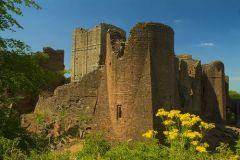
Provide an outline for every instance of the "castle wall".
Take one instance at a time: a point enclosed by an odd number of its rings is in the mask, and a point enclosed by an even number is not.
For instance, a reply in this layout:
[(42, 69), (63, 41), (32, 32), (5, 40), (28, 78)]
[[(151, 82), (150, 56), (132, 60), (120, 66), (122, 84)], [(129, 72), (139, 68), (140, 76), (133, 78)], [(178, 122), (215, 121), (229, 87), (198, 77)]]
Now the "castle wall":
[[(174, 85), (174, 65), (173, 38), (173, 31), (167, 26), (157, 23), (138, 23), (130, 32), (129, 38), (125, 45), (121, 45), (124, 40), (123, 35), (116, 30), (110, 30), (107, 36), (107, 49), (105, 66), (106, 76), (106, 82), (108, 102), (108, 104), (103, 104), (109, 108), (107, 109), (101, 105), (98, 108), (97, 115), (100, 115), (100, 120), (103, 114), (109, 120), (107, 125), (106, 123), (102, 124), (102, 120), (99, 127), (111, 131), (111, 136), (119, 140), (124, 140), (132, 138), (137, 139), (142, 139), (141, 134), (150, 129), (159, 129), (160, 125), (159, 121), (155, 116), (157, 109), (161, 107), (169, 108), (173, 107), (175, 90)], [(124, 53), (121, 53), (123, 47), (125, 48)]]
[[(89, 30), (84, 29), (82, 28), (78, 28), (74, 30), (72, 39), (73, 43), (72, 48), (72, 68), (71, 81), (79, 81), (85, 74), (89, 73), (94, 70), (96, 70), (99, 66), (104, 64), (106, 43), (106, 34), (108, 29), (113, 28), (118, 28), (112, 25), (102, 23)], [(121, 32), (125, 32), (121, 30)]]
[(202, 82), (201, 84), (202, 71), (201, 62), (198, 60), (194, 60), (191, 55), (178, 55), (177, 57), (179, 60), (179, 78), (178, 83), (180, 100), (180, 104), (182, 108), (185, 112), (190, 112), (196, 114), (201, 114), (202, 92)]
[(204, 117), (210, 120), (217, 122), (225, 121), (226, 119), (226, 101), (225, 80), (224, 69), (224, 65), (222, 62), (218, 61), (214, 61), (214, 62), (202, 66), (203, 68), (203, 76), (202, 80), (203, 88), (203, 96), (202, 113)]
[(40, 103), (50, 108), (64, 110), (78, 114), (85, 113), (92, 115), (94, 119), (92, 122), (91, 128), (98, 131), (103, 131), (106, 137), (110, 140), (117, 140), (122, 141), (131, 139), (142, 140), (142, 133), (150, 129), (161, 131), (161, 122), (155, 115), (159, 108), (171, 109), (176, 108), (186, 112), (198, 114), (209, 120), (217, 122), (225, 120), (226, 114), (227, 92), (228, 88), (224, 73), (224, 67), (222, 63), (218, 61), (202, 66), (200, 61), (192, 59), (192, 56), (186, 55), (174, 56), (174, 31), (169, 27), (163, 24), (157, 23), (139, 23), (131, 29), (127, 42), (125, 39), (125, 31), (111, 25), (101, 24), (89, 30), (81, 29), (75, 29), (73, 36), (72, 69), (71, 80), (73, 83), (57, 88), (53, 96), (41, 101)]

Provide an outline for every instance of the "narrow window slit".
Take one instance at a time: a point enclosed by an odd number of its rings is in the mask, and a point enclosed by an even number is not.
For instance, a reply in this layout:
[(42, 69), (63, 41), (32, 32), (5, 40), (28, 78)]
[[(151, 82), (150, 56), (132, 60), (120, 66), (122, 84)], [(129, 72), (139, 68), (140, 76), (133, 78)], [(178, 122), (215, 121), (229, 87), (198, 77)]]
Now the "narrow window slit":
[(121, 109), (122, 106), (121, 105), (117, 105), (117, 120), (121, 118), (122, 116), (122, 107)]

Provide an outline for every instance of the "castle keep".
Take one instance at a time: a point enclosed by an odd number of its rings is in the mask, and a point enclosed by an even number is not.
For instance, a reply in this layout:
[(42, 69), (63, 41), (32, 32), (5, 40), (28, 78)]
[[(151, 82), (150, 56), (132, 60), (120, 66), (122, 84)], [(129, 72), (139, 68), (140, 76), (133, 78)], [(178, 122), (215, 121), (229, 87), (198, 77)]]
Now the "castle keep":
[(111, 28), (115, 28), (122, 32), (124, 34), (126, 33), (122, 30), (114, 26), (107, 24), (101, 24), (89, 30), (84, 29), (82, 28), (78, 28), (73, 31), (73, 35), (72, 54), (72, 70), (71, 81), (79, 81), (83, 76), (84, 75), (97, 69), (100, 65), (104, 65), (105, 60), (105, 56), (104, 55), (106, 51), (106, 35), (107, 31)]
[(51, 108), (54, 111), (61, 110), (78, 114), (85, 113), (92, 116), (93, 120), (90, 128), (94, 130), (102, 130), (109, 139), (125, 140), (132, 139), (141, 139), (142, 133), (149, 129), (160, 130), (160, 122), (155, 116), (158, 109), (162, 107), (169, 109), (176, 108), (185, 112), (189, 112), (197, 114), (208, 120), (216, 122), (224, 122), (226, 118), (226, 112), (228, 89), (228, 82), (225, 76), (223, 63), (219, 61), (215, 61), (209, 64), (201, 64), (201, 61), (193, 59), (191, 55), (175, 55), (174, 48), (174, 33), (173, 29), (166, 25), (159, 23), (138, 23), (132, 28), (127, 41), (123, 29), (107, 24), (101, 24), (89, 30), (78, 28), (73, 33), (72, 66), (71, 83), (59, 87), (54, 91), (54, 95), (46, 99), (40, 99), (38, 106)]

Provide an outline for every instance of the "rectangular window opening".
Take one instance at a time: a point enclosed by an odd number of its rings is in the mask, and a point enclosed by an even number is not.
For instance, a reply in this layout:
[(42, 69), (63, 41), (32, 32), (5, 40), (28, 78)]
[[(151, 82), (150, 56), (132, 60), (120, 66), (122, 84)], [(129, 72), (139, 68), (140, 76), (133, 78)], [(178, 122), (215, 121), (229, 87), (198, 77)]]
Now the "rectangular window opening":
[(117, 120), (121, 118), (122, 116), (122, 107), (121, 109), (122, 106), (121, 105), (117, 105)]

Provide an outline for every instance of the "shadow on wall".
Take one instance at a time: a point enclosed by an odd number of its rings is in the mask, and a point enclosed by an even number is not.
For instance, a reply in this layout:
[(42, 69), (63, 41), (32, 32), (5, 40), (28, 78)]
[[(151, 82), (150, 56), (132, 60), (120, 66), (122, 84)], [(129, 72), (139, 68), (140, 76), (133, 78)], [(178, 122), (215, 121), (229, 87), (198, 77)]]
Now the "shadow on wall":
[(201, 116), (204, 120), (218, 122), (222, 122), (223, 120), (221, 116), (221, 112), (218, 106), (219, 106), (219, 104), (215, 89), (213, 88), (214, 78), (209, 78), (203, 71), (202, 80), (202, 85), (203, 83), (202, 90), (202, 106), (201, 111), (202, 109)]

